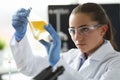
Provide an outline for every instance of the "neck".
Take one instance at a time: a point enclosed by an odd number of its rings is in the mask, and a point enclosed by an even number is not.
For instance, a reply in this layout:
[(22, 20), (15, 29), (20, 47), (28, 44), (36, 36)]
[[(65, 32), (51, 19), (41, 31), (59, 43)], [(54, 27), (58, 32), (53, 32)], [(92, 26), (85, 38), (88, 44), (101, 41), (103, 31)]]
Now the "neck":
[(104, 40), (102, 40), (99, 45), (98, 45), (94, 48), (88, 52), (84, 52), (84, 55), (87, 59), (88, 57), (88, 56), (92, 54), (94, 52), (103, 44), (104, 44)]

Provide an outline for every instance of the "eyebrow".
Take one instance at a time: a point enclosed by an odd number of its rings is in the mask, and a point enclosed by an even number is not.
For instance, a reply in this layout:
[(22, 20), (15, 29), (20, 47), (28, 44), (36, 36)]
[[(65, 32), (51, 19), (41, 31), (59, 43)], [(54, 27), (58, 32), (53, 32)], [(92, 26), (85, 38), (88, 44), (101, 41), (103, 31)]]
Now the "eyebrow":
[[(86, 26), (89, 26), (85, 24), (86, 25), (82, 25), (78, 27), (78, 28)], [(73, 25), (72, 27), (68, 27), (71, 28), (75, 28)]]
[(81, 27), (88, 26), (86, 25), (80, 25), (82, 26), (78, 26)]

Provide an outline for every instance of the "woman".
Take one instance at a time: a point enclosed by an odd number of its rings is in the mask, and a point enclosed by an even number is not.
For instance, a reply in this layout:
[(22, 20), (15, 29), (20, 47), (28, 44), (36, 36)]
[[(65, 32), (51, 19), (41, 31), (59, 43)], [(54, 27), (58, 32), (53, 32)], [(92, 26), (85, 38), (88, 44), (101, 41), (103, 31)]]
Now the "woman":
[[(55, 36), (54, 36), (52, 35), (53, 39), (53, 43), (54, 41), (56, 44), (55, 46), (51, 48), (51, 46), (46, 45), (47, 43), (41, 40), (40, 42), (47, 48), (47, 51), (49, 56), (49, 60), (50, 64), (54, 67), (60, 65), (60, 64), (64, 66), (66, 71), (65, 72), (60, 78), (62, 80), (119, 80), (120, 78), (120, 55), (116, 50), (116, 46), (113, 39), (114, 38), (113, 35), (112, 27), (109, 19), (107, 15), (101, 6), (95, 3), (84, 3), (86, 4), (79, 5), (74, 9), (73, 10), (69, 18), (69, 27), (68, 29), (71, 37), (77, 48), (78, 49), (72, 49), (65, 53), (59, 58), (59, 53), (53, 53), (59, 51), (59, 47), (60, 43), (58, 38), (56, 41)], [(16, 41), (14, 40), (13, 39), (11, 46), (13, 53), (14, 57), (18, 67), (24, 74), (34, 76), (40, 71), (45, 68), (48, 64), (46, 60), (40, 57), (37, 58), (33, 57), (33, 56), (29, 48), (29, 45), (26, 40), (27, 40), (26, 37), (23, 36), (20, 40), (18, 44), (18, 42), (14, 43)], [(46, 29), (49, 27), (50, 29), (50, 24), (47, 28), (46, 26), (45, 28), (50, 34), (53, 34), (57, 36), (55, 32), (51, 33), (53, 32), (49, 29)], [(13, 26), (16, 30), (16, 27), (15, 27), (17, 24), (13, 24)], [(30, 62), (32, 61), (33, 63), (31, 64)], [(13, 23), (14, 23), (14, 19), (13, 18)], [(21, 53), (24, 51), (25, 53)], [(54, 50), (53, 51), (53, 52), (50, 51)], [(25, 44), (27, 45), (22, 45)], [(57, 55), (57, 59), (56, 57)]]

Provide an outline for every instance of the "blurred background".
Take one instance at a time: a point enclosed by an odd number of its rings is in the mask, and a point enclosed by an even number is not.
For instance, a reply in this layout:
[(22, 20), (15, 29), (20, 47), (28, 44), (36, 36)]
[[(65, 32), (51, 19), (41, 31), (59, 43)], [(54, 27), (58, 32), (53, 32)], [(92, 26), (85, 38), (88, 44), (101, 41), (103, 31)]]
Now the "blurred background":
[[(120, 31), (120, 9), (120, 0), (0, 0), (0, 80), (30, 80), (30, 77), (26, 76), (22, 74), (17, 70), (16, 65), (12, 56), (12, 53), (9, 44), (12, 37), (14, 33), (14, 30), (11, 24), (12, 15), (19, 9), (21, 8), (25, 8), (27, 9), (32, 6), (32, 10), (30, 16), (31, 19), (34, 18), (45, 21), (45, 22), (50, 23), (52, 24), (57, 32), (59, 32), (60, 36), (61, 36), (62, 42), (61, 52), (67, 51), (69, 49), (73, 47), (75, 47), (72, 41), (71, 40), (69, 35), (67, 31), (68, 23), (68, 19), (69, 15), (73, 8), (79, 4), (89, 2), (95, 2), (101, 4), (105, 9), (109, 16), (112, 20), (113, 24), (115, 27), (117, 31), (116, 32), (115, 39), (118, 46), (118, 51), (120, 51), (120, 35), (118, 35)], [(39, 43), (34, 39), (30, 29), (28, 28), (27, 35), (29, 35), (28, 39), (29, 39), (30, 44), (34, 53), (34, 55), (41, 56), (45, 57), (46, 53), (44, 46)], [(48, 38), (44, 36), (45, 39), (49, 39)]]

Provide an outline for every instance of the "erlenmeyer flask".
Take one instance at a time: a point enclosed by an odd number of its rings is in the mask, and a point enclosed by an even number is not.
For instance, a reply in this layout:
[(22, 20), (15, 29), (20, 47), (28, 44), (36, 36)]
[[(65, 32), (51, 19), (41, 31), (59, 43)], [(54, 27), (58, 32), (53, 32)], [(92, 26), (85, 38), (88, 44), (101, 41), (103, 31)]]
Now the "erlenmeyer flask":
[(33, 12), (31, 12), (28, 19), (29, 23), (29, 25), (31, 29), (33, 35), (36, 40), (40, 40), (40, 35), (44, 33), (45, 32), (47, 31), (44, 29), (45, 24), (46, 25), (48, 25), (46, 22), (39, 17), (38, 16), (34, 16), (36, 15), (31, 13)]

